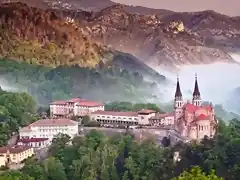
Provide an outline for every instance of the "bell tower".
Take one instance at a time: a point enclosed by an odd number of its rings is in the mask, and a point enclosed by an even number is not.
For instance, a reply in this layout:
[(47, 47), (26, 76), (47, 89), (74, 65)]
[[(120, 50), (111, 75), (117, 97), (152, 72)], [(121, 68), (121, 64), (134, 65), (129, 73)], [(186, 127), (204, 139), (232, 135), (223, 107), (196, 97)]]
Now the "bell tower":
[(197, 74), (195, 76), (195, 84), (193, 93), (192, 104), (196, 106), (201, 106), (202, 104), (201, 97), (198, 85)]
[(174, 102), (174, 107), (175, 109), (180, 108), (184, 107), (183, 106), (183, 100), (181, 90), (180, 88), (179, 77), (177, 77), (177, 83), (175, 95)]
[(181, 116), (182, 116), (183, 112), (183, 108), (184, 104), (181, 91), (180, 86), (179, 79), (177, 76), (177, 83), (175, 95), (174, 102), (174, 126), (176, 127), (178, 121)]

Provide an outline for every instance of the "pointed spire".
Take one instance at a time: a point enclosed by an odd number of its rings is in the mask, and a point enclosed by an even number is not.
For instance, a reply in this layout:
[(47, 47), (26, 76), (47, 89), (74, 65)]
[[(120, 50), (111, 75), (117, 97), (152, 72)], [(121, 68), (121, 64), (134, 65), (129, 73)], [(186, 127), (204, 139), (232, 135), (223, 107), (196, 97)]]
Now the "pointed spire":
[(200, 96), (200, 91), (199, 90), (197, 78), (197, 74), (195, 74), (195, 84), (194, 89), (193, 96)]
[(180, 87), (179, 78), (177, 74), (177, 83), (175, 95), (175, 99), (177, 97), (182, 97), (182, 95)]

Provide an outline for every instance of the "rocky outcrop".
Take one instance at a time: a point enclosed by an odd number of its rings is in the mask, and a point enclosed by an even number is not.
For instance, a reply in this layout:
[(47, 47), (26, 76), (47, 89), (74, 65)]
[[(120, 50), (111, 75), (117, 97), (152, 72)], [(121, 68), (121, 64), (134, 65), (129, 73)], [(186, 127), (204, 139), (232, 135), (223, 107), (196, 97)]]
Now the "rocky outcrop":
[[(128, 6), (116, 4), (99, 11), (88, 11), (80, 9), (64, 8), (54, 8), (50, 7), (45, 4), (45, 9), (33, 7), (33, 2), (30, 6), (20, 3), (9, 3), (1, 5), (1, 21), (8, 32), (7, 37), (4, 32), (0, 34), (2, 39), (0, 52), (2, 56), (21, 57), (30, 56), (32, 60), (37, 59), (38, 63), (50, 61), (63, 62), (62, 58), (72, 63), (77, 63), (83, 66), (94, 66), (103, 58), (111, 59), (111, 52), (115, 50), (131, 54), (142, 60), (146, 64), (156, 69), (159, 67), (175, 68), (187, 64), (193, 64), (210, 63), (223, 61), (234, 62), (227, 52), (234, 48), (240, 47), (240, 43), (236, 40), (240, 38), (240, 22), (239, 18), (233, 18), (216, 13), (212, 11), (207, 11), (192, 13), (183, 13), (165, 12), (161, 15), (151, 14), (147, 15), (143, 14), (135, 14), (127, 10)], [(34, 51), (41, 55), (43, 50), (45, 55), (35, 57), (30, 53)], [(15, 43), (6, 44), (9, 40), (8, 37), (11, 37), (10, 41)], [(49, 55), (52, 60), (46, 60)], [(46, 47), (47, 51), (42, 47)]]

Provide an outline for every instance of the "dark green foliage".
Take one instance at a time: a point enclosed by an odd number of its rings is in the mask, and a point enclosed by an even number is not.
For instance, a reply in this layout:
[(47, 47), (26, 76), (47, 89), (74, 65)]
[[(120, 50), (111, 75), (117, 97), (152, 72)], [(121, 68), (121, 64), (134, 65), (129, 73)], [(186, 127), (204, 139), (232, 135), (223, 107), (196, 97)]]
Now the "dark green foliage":
[[(20, 63), (13, 61), (0, 59), (0, 74), (2, 78), (9, 82), (10, 85), (14, 83), (13, 87), (19, 90), (28, 92), (35, 97), (35, 98), (39, 104), (44, 105), (54, 100), (65, 99), (81, 96), (87, 99), (108, 101), (121, 100), (131, 100), (144, 101), (144, 99), (154, 98), (153, 92), (157, 90), (152, 87), (152, 83), (144, 81), (142, 75), (138, 73), (126, 71), (116, 67), (92, 69), (75, 66), (68, 67), (60, 66), (54, 69), (42, 66), (38, 66), (25, 63)], [(161, 83), (164, 79), (158, 82), (156, 83)]]
[(33, 98), (27, 94), (25, 93), (14, 93), (2, 91), (0, 91), (0, 122), (1, 120), (0, 127), (0, 145), (6, 145), (7, 141), (10, 137), (12, 133), (17, 131), (19, 128), (29, 124), (37, 120), (35, 116), (36, 108), (36, 104)]
[(154, 110), (158, 112), (163, 112), (156, 104), (150, 103), (138, 103), (134, 104), (130, 102), (113, 102), (105, 104), (105, 109), (109, 111), (138, 111), (144, 109)]

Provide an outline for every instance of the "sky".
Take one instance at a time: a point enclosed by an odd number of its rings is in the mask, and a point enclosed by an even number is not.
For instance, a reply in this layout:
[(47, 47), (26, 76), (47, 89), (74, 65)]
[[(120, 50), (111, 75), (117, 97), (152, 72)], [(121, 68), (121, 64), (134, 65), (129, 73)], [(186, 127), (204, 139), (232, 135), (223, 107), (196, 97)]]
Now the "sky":
[(240, 1), (238, 0), (187, 0), (111, 0), (118, 3), (120, 3), (130, 5), (137, 5), (151, 8), (160, 9), (166, 9), (181, 12), (192, 11), (213, 10), (218, 12), (224, 14), (231, 16), (240, 16)]

